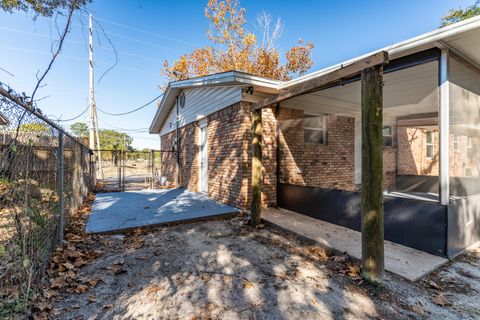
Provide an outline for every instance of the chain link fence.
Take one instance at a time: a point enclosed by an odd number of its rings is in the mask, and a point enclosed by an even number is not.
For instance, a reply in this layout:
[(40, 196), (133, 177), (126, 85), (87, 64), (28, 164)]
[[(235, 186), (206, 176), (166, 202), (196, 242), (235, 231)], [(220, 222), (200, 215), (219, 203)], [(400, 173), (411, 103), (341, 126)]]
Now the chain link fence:
[(94, 150), (95, 158), (101, 157), (102, 161), (97, 161), (96, 174), (98, 181), (97, 186), (105, 191), (122, 191), (148, 189), (152, 189), (166, 187), (166, 178), (162, 176), (162, 159), (163, 151), (155, 150)]
[(92, 154), (82, 143), (69, 135), (60, 128), (42, 116), (40, 112), (0, 95), (0, 319), (26, 310), (56, 245), (63, 240), (63, 231), (71, 213), (82, 205), (83, 200), (94, 183)]

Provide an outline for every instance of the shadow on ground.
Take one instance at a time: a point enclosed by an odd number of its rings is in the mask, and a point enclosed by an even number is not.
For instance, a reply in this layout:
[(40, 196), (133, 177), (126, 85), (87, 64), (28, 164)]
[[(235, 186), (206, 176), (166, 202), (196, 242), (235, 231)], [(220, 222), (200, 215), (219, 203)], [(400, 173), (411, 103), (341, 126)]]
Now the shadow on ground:
[[(455, 318), (462, 314), (463, 318), (474, 317), (480, 313), (471, 297), (480, 289), (479, 265), (480, 259), (475, 254), (473, 260), (478, 269), (465, 267), (459, 268), (474, 281), (462, 292), (453, 292), (446, 288), (433, 288), (431, 282), (443, 286), (439, 279), (459, 278), (461, 272), (452, 267), (419, 284), (412, 284), (388, 274), (387, 289), (374, 295), (374, 289), (360, 282), (355, 265), (351, 264), (345, 256), (333, 256), (320, 248), (282, 231), (268, 227), (261, 229), (242, 227), (239, 217), (230, 220), (199, 222), (122, 235), (98, 236), (89, 244), (92, 250), (101, 250), (100, 256), (79, 270), (77, 277), (92, 284), (87, 290), (60, 290), (53, 305), (52, 314), (54, 318), (67, 319), (264, 319), (325, 319), (414, 318)], [(443, 294), (456, 301), (455, 306), (435, 304), (432, 299), (436, 297), (439, 289), (445, 289)]]

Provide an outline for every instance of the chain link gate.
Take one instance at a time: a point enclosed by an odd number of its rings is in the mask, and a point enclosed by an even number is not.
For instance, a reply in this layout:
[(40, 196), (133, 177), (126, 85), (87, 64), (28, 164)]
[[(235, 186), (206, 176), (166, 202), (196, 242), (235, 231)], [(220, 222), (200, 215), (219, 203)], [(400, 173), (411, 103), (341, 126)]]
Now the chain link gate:
[[(158, 188), (160, 184), (161, 154), (159, 150), (126, 151), (122, 150), (95, 150), (96, 166), (96, 175), (99, 188), (105, 191), (120, 191), (148, 189)], [(98, 160), (101, 156), (101, 161)]]

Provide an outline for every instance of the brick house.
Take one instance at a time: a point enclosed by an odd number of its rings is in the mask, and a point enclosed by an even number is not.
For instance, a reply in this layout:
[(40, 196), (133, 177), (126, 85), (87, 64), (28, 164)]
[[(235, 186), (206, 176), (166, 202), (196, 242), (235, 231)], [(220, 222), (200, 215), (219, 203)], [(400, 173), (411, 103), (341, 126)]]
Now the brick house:
[[(357, 230), (360, 226), (359, 188), (361, 179), (361, 119), (360, 78), (358, 74), (349, 75), (322, 88), (280, 100), (283, 92), (320, 79), (363, 58), (359, 57), (287, 82), (277, 81), (234, 71), (169, 83), (150, 128), (151, 133), (159, 134), (162, 153), (162, 174), (167, 184), (205, 193), (213, 199), (245, 210), (249, 209), (251, 197), (251, 112), (253, 107), (273, 97), (278, 102), (261, 108), (263, 129), (262, 142), (262, 205), (284, 208)], [(389, 63), (384, 65), (383, 114), (383, 172), (385, 220), (385, 238), (412, 247), (441, 256), (453, 256), (480, 239), (480, 138), (480, 18), (473, 18), (388, 47)]]

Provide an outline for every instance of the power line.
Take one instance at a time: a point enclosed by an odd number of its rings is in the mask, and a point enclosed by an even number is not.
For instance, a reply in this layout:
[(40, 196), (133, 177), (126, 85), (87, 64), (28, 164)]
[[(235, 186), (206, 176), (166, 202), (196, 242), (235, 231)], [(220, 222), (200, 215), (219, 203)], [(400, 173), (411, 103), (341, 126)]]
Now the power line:
[(105, 32), (110, 35), (128, 40), (145, 45), (146, 45), (162, 49), (167, 50), (178, 53), (183, 53), (182, 51), (175, 49), (147, 42), (130, 37), (115, 33), (111, 32)]
[(121, 113), (110, 113), (105, 111), (98, 107), (97, 108), (99, 111), (105, 114), (112, 116), (121, 116), (133, 113), (134, 112), (138, 111), (148, 106), (154, 102), (159, 98), (163, 96), (163, 93), (151, 100), (145, 104), (139, 107), (129, 111)]
[(105, 126), (109, 127), (113, 129), (125, 131), (137, 132), (141, 133), (144, 132), (148, 132), (146, 131), (150, 128), (124, 128), (112, 125), (102, 120), (103, 121), (99, 122), (101, 124)]
[(66, 122), (75, 120), (79, 118), (84, 115), (89, 108), (89, 106), (87, 106), (79, 115), (69, 119), (58, 119), (54, 121), (61, 122)]
[[(41, 33), (37, 33), (25, 31), (18, 29), (0, 26), (0, 30), (19, 33), (28, 35), (47, 39), (51, 39), (51, 37), (47, 35)], [(127, 51), (117, 50), (117, 52), (126, 55), (158, 63), (160, 62), (160, 60), (130, 52)], [(180, 51), (166, 47), (159, 46), (145, 42), (132, 38), (108, 32), (105, 33), (131, 40), (136, 42), (145, 44), (146, 45), (150, 45), (156, 47), (173, 51), (180, 52)], [(66, 39), (65, 41), (76, 44), (85, 45), (86, 43), (79, 41), (70, 39)], [(104, 50), (110, 51), (114, 51), (113, 49), (99, 45), (98, 47)]]
[(170, 40), (185, 44), (196, 47), (200, 47), (200, 45), (190, 42), (167, 36), (153, 32), (145, 30), (135, 27), (104, 19), (100, 18), (95, 18), (98, 20), (115, 25), (128, 29), (135, 31), (140, 32), (151, 35)]
[[(43, 51), (36, 50), (26, 49), (15, 47), (10, 46), (0, 45), (0, 48), (2, 48), (10, 50), (14, 50), (26, 53), (33, 53), (38, 54), (47, 55), (51, 56), (51, 53)], [(152, 76), (155, 74), (147, 72), (143, 70), (136, 68), (117, 66), (117, 68), (122, 69), (128, 71), (132, 71), (141, 73)], [(66, 59), (80, 62), (85, 63), (85, 60), (80, 58), (75, 57), (66, 55), (62, 55), (57, 58), (64, 59)], [(96, 60), (96, 64), (108, 65), (109, 66), (110, 64), (106, 62), (102, 61)]]

